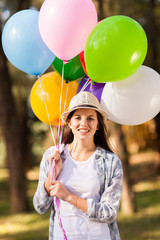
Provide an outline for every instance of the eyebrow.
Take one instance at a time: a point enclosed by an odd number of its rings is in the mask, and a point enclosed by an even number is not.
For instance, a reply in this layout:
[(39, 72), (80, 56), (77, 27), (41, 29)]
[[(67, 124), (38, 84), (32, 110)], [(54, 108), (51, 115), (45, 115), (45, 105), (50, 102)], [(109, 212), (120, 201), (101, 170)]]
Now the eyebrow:
[[(96, 117), (93, 115), (89, 115), (86, 117)], [(81, 114), (74, 114), (76, 115), (72, 115), (75, 116), (81, 116)]]

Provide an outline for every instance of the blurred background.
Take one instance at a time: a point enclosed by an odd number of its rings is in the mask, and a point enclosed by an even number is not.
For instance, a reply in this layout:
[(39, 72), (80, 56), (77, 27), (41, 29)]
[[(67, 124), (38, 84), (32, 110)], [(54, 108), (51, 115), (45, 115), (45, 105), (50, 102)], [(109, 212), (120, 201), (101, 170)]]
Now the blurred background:
[[(8, 62), (0, 44), (0, 240), (4, 239), (9, 240), (48, 240), (48, 223), (49, 213), (39, 216), (34, 210), (32, 204), (33, 196), (36, 189), (38, 178), (39, 164), (44, 151), (53, 144), (50, 130), (48, 125), (39, 121), (35, 116), (31, 109), (29, 99), (31, 89), (36, 79), (36, 77), (23, 73)], [(109, 138), (110, 143), (115, 152), (119, 155), (122, 161), (124, 172), (124, 181), (121, 205), (120, 211), (117, 218), (122, 240), (160, 240), (160, 131), (160, 113), (155, 118), (148, 122), (137, 126), (126, 126), (114, 123), (110, 121), (108, 124)], [(160, 73), (160, 0), (98, 0), (94, 1), (98, 14), (100, 20), (113, 15), (123, 15), (131, 17), (141, 24), (145, 31), (148, 39), (148, 50), (144, 65), (152, 68)], [(5, 23), (9, 17), (18, 11), (30, 8), (39, 10), (43, 2), (42, 0), (0, 0), (0, 15), (1, 35)]]

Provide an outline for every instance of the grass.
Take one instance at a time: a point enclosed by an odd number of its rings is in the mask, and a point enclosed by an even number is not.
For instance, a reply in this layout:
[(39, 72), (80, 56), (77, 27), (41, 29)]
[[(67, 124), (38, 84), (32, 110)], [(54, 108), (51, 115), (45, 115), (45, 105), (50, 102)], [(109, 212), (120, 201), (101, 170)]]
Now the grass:
[(126, 239), (135, 240), (159, 240), (160, 238), (160, 186), (160, 179), (155, 182), (159, 184), (159, 189), (155, 189), (142, 191), (140, 192), (136, 192), (135, 197), (136, 204), (137, 208), (137, 212), (134, 214), (130, 216), (125, 216), (120, 212), (118, 216), (118, 223), (122, 239), (123, 240), (128, 240)]
[[(117, 220), (122, 240), (160, 240), (160, 176), (155, 175), (153, 171), (152, 175), (151, 173), (155, 163), (152, 163), (152, 167), (148, 167), (148, 163), (136, 163), (132, 168), (131, 176), (134, 183), (133, 187), (135, 194), (135, 201), (137, 208), (137, 212), (129, 216), (125, 216), (120, 210)], [(8, 178), (8, 173), (6, 169), (0, 169), (0, 240), (48, 240), (49, 212), (44, 215), (40, 215), (33, 210), (32, 201), (33, 195), (37, 186), (38, 172), (36, 168), (28, 173), (28, 196), (30, 204), (32, 211), (28, 213), (18, 214), (11, 214), (9, 210)], [(141, 175), (141, 178), (139, 174), (145, 173), (145, 176)]]
[[(9, 208), (9, 203), (8, 182), (8, 177), (7, 170), (5, 169), (0, 169), (0, 224), (0, 240), (34, 240), (47, 240), (48, 238), (49, 215), (50, 214), (49, 212), (44, 215), (40, 215), (38, 214), (34, 211), (32, 203), (33, 195), (37, 186), (37, 180), (33, 179), (28, 179), (28, 199), (30, 204), (31, 212), (20, 214), (11, 214)], [(32, 177), (33, 171), (29, 173)], [(37, 171), (35, 171), (35, 175), (37, 176)]]
[(121, 235), (122, 240), (160, 240), (160, 176), (156, 175), (156, 165), (155, 160), (154, 162), (152, 158), (146, 161), (145, 154), (143, 162), (143, 158), (137, 162), (135, 158), (135, 163), (132, 163), (131, 178), (133, 183), (133, 189), (135, 193), (135, 202), (137, 210), (133, 215), (128, 216), (124, 216), (120, 210), (120, 212), (117, 219)]

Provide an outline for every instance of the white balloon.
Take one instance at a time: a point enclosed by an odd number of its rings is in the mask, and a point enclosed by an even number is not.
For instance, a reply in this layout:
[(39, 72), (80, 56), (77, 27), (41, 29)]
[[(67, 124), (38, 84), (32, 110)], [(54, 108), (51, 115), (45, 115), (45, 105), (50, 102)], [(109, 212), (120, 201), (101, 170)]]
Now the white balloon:
[(160, 75), (154, 70), (148, 67), (142, 65), (136, 72), (127, 78), (123, 80), (116, 82), (112, 82), (106, 83), (102, 93), (101, 102), (101, 107), (108, 113), (109, 119), (120, 124), (127, 125), (138, 125), (148, 121), (155, 117), (159, 113), (160, 109)]

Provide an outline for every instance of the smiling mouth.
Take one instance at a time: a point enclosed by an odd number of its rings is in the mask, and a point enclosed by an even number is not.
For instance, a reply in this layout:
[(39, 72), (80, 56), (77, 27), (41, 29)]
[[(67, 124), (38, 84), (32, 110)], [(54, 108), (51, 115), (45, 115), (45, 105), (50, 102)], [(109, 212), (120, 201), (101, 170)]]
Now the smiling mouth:
[(90, 131), (89, 130), (81, 129), (78, 130), (78, 131), (86, 133)]

